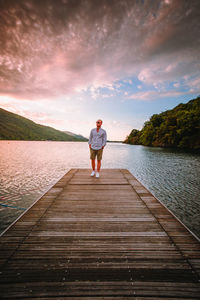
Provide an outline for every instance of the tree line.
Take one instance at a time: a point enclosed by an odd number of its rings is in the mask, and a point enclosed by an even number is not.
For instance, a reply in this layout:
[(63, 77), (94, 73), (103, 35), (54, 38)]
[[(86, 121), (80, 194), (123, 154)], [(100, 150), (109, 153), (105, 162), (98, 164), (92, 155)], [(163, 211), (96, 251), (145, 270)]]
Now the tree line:
[(185, 104), (180, 104), (173, 109), (157, 114), (152, 115), (149, 121), (145, 122), (142, 130), (133, 129), (124, 142), (129, 144), (149, 146), (158, 147), (171, 147), (175, 148), (196, 149), (200, 149), (200, 97), (192, 100)]

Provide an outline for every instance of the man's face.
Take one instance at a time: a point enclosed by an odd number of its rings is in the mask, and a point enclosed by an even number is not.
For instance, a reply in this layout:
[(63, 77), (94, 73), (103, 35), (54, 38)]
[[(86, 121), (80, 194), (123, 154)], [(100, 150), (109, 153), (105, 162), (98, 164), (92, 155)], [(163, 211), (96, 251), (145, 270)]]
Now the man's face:
[(97, 120), (96, 123), (97, 128), (100, 128), (102, 124), (102, 121), (101, 120)]

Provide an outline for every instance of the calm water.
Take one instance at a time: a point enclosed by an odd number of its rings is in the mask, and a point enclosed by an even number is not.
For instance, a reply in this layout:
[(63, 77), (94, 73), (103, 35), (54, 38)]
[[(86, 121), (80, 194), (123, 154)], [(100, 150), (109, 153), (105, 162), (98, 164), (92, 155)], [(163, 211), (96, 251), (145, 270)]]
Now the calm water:
[[(22, 208), (27, 208), (37, 199), (71, 168), (89, 168), (90, 166), (88, 146), (85, 142), (50, 142), (8, 141), (0, 141), (0, 218), (1, 222), (0, 227), (1, 232), (23, 212)], [(183, 153), (175, 151), (158, 148), (153, 148), (113, 143), (110, 143), (105, 147), (102, 167), (109, 168), (127, 168), (136, 177), (182, 221), (186, 225), (197, 235), (200, 236), (200, 155), (188, 153)]]

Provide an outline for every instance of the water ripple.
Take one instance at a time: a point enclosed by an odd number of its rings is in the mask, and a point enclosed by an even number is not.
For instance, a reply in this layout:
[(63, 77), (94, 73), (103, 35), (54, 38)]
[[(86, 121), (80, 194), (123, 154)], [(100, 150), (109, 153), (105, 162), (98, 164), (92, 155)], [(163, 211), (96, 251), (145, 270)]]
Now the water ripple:
[[(160, 200), (168, 207), (195, 233), (200, 237), (200, 156), (196, 154), (179, 152), (172, 150), (129, 145), (113, 143), (108, 143), (104, 151), (102, 167), (109, 168), (124, 168), (128, 169)], [(0, 204), (3, 204), (23, 208), (27, 208), (71, 168), (89, 168), (90, 166), (88, 146), (87, 143), (61, 142), (39, 142), (17, 141), (0, 141)], [(23, 211), (9, 207), (4, 207), (0, 205), (1, 231), (5, 228), (23, 212)]]

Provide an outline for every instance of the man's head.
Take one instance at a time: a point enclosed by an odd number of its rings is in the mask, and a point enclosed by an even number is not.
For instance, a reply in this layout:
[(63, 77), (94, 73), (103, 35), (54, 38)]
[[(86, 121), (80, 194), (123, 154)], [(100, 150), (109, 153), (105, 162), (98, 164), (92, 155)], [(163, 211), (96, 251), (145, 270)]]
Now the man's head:
[(100, 119), (96, 121), (96, 124), (97, 128), (101, 128), (102, 123), (103, 123), (101, 119)]

